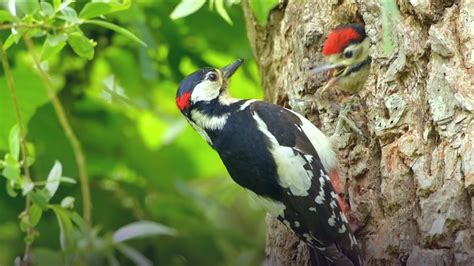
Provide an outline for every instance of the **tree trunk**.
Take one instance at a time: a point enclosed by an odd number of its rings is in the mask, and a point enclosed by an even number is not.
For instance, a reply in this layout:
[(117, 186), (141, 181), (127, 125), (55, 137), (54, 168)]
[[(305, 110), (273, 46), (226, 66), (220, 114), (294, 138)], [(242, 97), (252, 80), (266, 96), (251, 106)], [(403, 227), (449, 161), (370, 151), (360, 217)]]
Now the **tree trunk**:
[[(337, 25), (355, 22), (364, 23), (371, 45), (372, 64), (370, 77), (349, 116), (362, 129), (368, 141), (348, 131), (340, 138), (338, 155), (341, 178), (351, 209), (361, 226), (356, 234), (368, 265), (474, 265), (473, 237), (474, 229), (474, 59), (474, 0), (449, 1), (433, 0), (410, 1), (398, 0), (399, 15), (388, 15), (389, 29), (382, 27), (381, 0), (284, 1), (272, 11), (265, 26), (258, 24), (246, 0), (243, 3), (249, 37), (259, 68), (266, 100), (285, 106), (303, 114), (328, 135), (333, 133), (343, 96), (335, 89), (322, 95), (318, 92), (324, 81), (322, 76), (308, 74), (308, 68), (322, 62), (321, 48), (327, 33)], [(308, 261), (307, 250), (288, 229), (273, 219), (267, 217), (268, 227), (266, 254), (268, 265), (305, 265)], [(382, 38), (385, 33), (390, 35), (394, 49), (388, 54), (384, 53)]]

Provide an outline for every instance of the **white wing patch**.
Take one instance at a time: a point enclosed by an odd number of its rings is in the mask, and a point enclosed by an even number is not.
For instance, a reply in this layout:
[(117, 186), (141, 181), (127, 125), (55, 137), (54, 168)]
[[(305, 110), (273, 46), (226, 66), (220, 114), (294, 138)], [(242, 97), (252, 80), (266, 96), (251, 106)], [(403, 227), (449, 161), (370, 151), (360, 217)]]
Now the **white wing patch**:
[(303, 236), (305, 239), (307, 243), (314, 245), (314, 241), (318, 242), (320, 244), (324, 244), (321, 241), (313, 236), (309, 235), (311, 234), (304, 233)]
[(311, 186), (311, 180), (313, 176), (312, 171), (304, 168), (307, 163), (304, 157), (299, 154), (295, 154), (293, 149), (290, 147), (280, 146), (277, 140), (268, 129), (264, 121), (255, 112), (252, 117), (255, 119), (258, 129), (267, 136), (271, 143), (270, 151), (277, 167), (277, 171), (279, 178), (279, 183), (282, 187), (289, 188), (290, 192), (295, 196), (305, 196), (309, 195), (308, 191)]
[(198, 126), (205, 129), (214, 130), (218, 130), (222, 129), (225, 125), (230, 114), (226, 114), (221, 116), (209, 116), (197, 110), (192, 110), (191, 112), (191, 116), (192, 118)]
[(315, 199), (315, 202), (319, 204), (324, 204), (325, 195), (324, 188), (325, 184), (324, 179), (321, 175), (319, 178), (320, 186), (319, 188), (320, 190), (318, 194)]
[(325, 170), (328, 172), (336, 166), (336, 155), (334, 151), (330, 141), (328, 137), (324, 134), (315, 126), (308, 120), (303, 116), (298, 113), (288, 109), (286, 109), (296, 115), (303, 122), (301, 127), (304, 133), (308, 138), (311, 143), (315, 149), (320, 159)]
[(246, 190), (251, 198), (260, 205), (270, 214), (275, 217), (279, 216), (283, 218), (284, 216), (284, 211), (286, 208), (284, 204), (278, 201), (277, 201), (262, 197), (250, 190)]
[(333, 212), (329, 219), (328, 220), (328, 224), (331, 226), (335, 226), (336, 222), (336, 216), (334, 212), (333, 210)]
[(346, 231), (346, 227), (344, 224), (338, 229), (338, 233), (341, 234), (345, 233)]

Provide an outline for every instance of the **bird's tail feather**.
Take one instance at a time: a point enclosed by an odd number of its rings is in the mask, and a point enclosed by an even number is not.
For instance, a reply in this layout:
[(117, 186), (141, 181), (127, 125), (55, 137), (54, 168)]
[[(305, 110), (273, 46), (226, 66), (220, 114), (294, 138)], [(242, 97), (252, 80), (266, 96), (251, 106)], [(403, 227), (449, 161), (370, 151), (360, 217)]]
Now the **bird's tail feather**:
[(324, 248), (320, 248), (310, 247), (310, 254), (311, 266), (330, 266), (334, 265), (339, 266), (358, 266), (362, 264), (361, 258), (356, 258), (358, 261), (354, 261), (347, 257), (335, 243), (329, 246)]

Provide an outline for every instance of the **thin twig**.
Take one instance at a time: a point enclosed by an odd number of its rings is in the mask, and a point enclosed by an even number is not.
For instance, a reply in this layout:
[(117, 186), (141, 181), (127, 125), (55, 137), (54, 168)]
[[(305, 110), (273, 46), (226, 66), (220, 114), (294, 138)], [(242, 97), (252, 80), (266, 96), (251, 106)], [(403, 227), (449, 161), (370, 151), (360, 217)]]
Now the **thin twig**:
[[(23, 164), (22, 164), (25, 177), (26, 177), (27, 181), (32, 182), (27, 162), (28, 160), (28, 152), (26, 144), (26, 135), (16, 92), (16, 88), (6, 54), (3, 49), (3, 44), (0, 39), (0, 55), (6, 78), (9, 91), (13, 104), (19, 129), (20, 144), (22, 156)], [(30, 265), (31, 244), (26, 242), (25, 252), (24, 256), (22, 260), (22, 265)], [(28, 194), (25, 200), (25, 212), (29, 213), (31, 202)], [(27, 234), (30, 235), (34, 232), (30, 222), (30, 217), (28, 214), (27, 217), (28, 221)]]
[(37, 29), (50, 30), (63, 30), (67, 28), (68, 27), (61, 26), (63, 27), (52, 26), (44, 24), (33, 24), (17, 23), (13, 23), (11, 24), (4, 24), (0, 25), (0, 30), (10, 29), (15, 28)]
[(79, 172), (79, 176), (81, 184), (81, 191), (83, 203), (83, 216), (86, 223), (89, 227), (92, 223), (92, 205), (88, 175), (86, 167), (86, 159), (80, 143), (71, 126), (67, 118), (63, 107), (56, 95), (48, 75), (41, 66), (39, 59), (35, 51), (33, 43), (29, 36), (24, 36), (23, 38), (29, 52), (32, 57), (41, 77), (56, 113), (59, 121), (72, 147), (76, 162)]

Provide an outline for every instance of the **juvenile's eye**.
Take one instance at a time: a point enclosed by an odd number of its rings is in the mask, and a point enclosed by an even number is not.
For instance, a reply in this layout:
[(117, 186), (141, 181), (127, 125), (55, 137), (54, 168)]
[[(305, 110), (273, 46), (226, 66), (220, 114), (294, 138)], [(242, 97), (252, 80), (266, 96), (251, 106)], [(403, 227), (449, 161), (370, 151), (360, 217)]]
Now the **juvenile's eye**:
[(353, 56), (353, 52), (351, 51), (345, 51), (344, 53), (344, 57), (347, 58), (351, 58)]
[(212, 74), (211, 72), (208, 76), (208, 79), (211, 81), (216, 81), (217, 79), (217, 74), (212, 72)]

